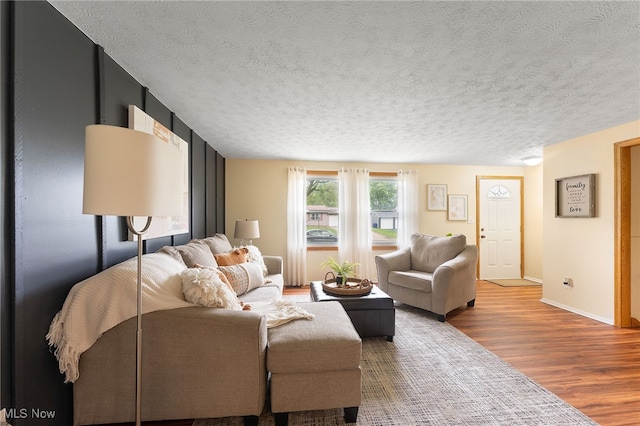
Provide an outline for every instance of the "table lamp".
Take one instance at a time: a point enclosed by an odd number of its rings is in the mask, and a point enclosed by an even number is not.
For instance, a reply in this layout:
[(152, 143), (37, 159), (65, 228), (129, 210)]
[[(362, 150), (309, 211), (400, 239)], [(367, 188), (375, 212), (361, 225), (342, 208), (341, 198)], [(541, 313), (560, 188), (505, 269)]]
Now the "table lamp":
[(252, 245), (252, 239), (260, 238), (259, 225), (258, 220), (250, 220), (246, 219), (243, 221), (236, 221), (235, 227), (234, 238), (241, 239), (244, 243), (244, 240), (249, 240), (249, 245)]

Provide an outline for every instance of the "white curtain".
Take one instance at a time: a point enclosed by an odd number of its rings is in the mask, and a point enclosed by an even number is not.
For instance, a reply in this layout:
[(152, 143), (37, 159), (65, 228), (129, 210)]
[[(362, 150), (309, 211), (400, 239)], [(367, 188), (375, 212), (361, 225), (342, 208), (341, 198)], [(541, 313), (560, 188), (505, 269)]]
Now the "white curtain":
[(375, 274), (372, 263), (372, 245), (369, 184), (369, 171), (365, 169), (342, 169), (338, 171), (339, 185), (339, 208), (340, 212), (338, 253), (340, 262), (346, 261), (358, 263), (357, 274), (359, 278), (372, 278)]
[(287, 218), (287, 255), (284, 279), (286, 286), (301, 286), (307, 283), (306, 271), (307, 267), (306, 255), (306, 171), (304, 168), (291, 166), (288, 170)]
[(400, 170), (398, 173), (398, 212), (399, 216), (398, 225), (397, 244), (399, 248), (410, 247), (410, 236), (414, 233), (418, 232), (419, 226), (419, 205), (418, 182), (418, 176), (416, 170)]

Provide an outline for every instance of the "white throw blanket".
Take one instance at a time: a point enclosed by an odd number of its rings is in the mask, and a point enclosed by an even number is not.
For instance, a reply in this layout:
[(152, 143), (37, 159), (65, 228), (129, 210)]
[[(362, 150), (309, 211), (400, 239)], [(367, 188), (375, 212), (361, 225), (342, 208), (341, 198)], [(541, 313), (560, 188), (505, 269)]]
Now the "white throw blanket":
[[(137, 256), (105, 270), (75, 285), (70, 291), (60, 312), (56, 314), (50, 326), (49, 332), (46, 337), (50, 346), (55, 347), (54, 354), (58, 360), (60, 372), (65, 374), (65, 382), (74, 382), (79, 376), (78, 363), (81, 354), (89, 348), (105, 332), (122, 322), (137, 315)], [(180, 272), (185, 269), (185, 265), (163, 253), (154, 253), (143, 256), (142, 263), (143, 313), (193, 306), (184, 300)]]
[(273, 328), (296, 319), (305, 319), (310, 320), (314, 318), (315, 316), (297, 305), (294, 301), (279, 299), (271, 299), (269, 300), (251, 302), (247, 303), (251, 306), (251, 312), (256, 312), (266, 317), (267, 328)]

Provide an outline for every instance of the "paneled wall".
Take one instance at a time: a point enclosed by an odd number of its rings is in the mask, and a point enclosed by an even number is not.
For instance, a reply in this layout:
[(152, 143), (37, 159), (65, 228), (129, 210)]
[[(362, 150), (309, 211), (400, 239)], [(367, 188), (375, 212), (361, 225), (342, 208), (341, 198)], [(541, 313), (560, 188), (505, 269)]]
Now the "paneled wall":
[(96, 123), (128, 127), (128, 104), (136, 105), (190, 144), (191, 228), (189, 233), (145, 241), (145, 252), (153, 252), (165, 245), (176, 245), (224, 230), (224, 159), (188, 125), (189, 117), (178, 117), (153, 94), (153, 88), (143, 87), (110, 57), (47, 3), (39, 2), (2, 2), (0, 9), (2, 70), (0, 95), (2, 158), (2, 269), (0, 295), (0, 328), (2, 343), (0, 355), (0, 407), (16, 408), (15, 413), (26, 413), (24, 417), (11, 419), (13, 425), (36, 424), (32, 414), (39, 410), (55, 414), (51, 420), (37, 419), (37, 424), (70, 425), (72, 421), (72, 385), (64, 383), (55, 358), (48, 348), (45, 338), (51, 320), (60, 309), (69, 290), (74, 284), (103, 269), (136, 255), (136, 243), (127, 241), (125, 218), (82, 215), (84, 131), (86, 125)]

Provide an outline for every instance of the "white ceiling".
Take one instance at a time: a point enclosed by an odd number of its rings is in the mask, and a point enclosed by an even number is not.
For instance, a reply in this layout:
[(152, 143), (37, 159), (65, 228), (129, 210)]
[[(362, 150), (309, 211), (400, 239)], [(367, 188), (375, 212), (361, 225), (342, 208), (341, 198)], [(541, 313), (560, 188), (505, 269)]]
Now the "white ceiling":
[(53, 5), (205, 140), (227, 158), (280, 159), (486, 165), (522, 165), (521, 158), (542, 153), (541, 147), (640, 119), (640, 1), (615, 2), (467, 1), (278, 2), (152, 1), (50, 1)]

